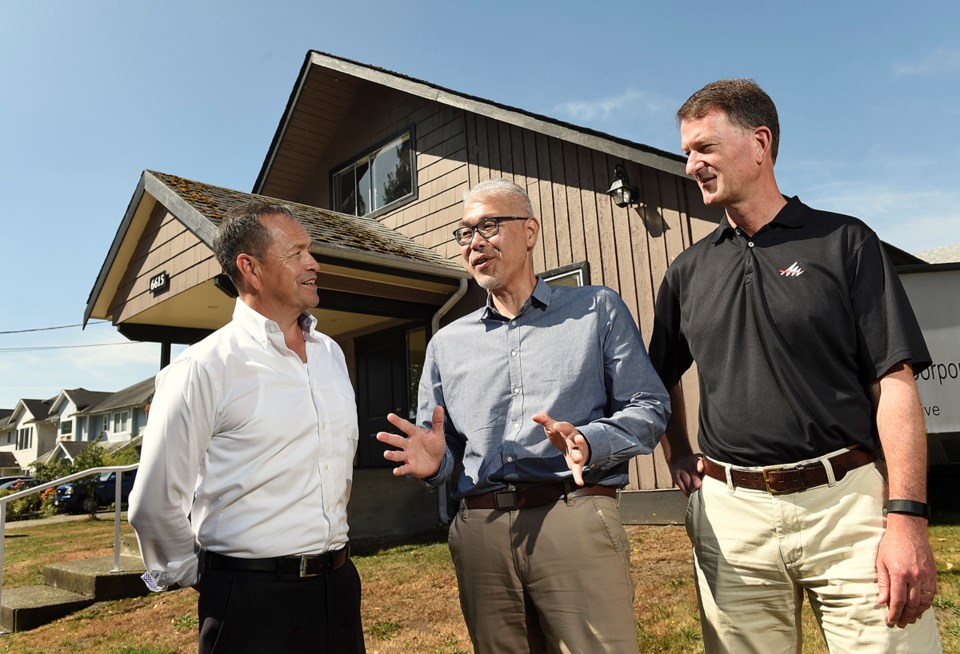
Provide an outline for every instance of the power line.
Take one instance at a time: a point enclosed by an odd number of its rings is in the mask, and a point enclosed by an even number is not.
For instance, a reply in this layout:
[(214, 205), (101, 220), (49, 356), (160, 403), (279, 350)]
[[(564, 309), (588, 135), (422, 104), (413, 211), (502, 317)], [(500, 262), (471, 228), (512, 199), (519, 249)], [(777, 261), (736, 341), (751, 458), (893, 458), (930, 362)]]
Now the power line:
[[(34, 332), (56, 330), (85, 326), (81, 323), (77, 324), (65, 325), (18, 330), (0, 331), (0, 335), (18, 334)], [(110, 321), (98, 321), (87, 323), (91, 325), (108, 323)]]
[(143, 343), (131, 341), (132, 342), (108, 343), (76, 345), (54, 346), (28, 347), (12, 348), (0, 348), (0, 353), (21, 352), (25, 352), (51, 350), (72, 349), (110, 346), (131, 345), (137, 345)]

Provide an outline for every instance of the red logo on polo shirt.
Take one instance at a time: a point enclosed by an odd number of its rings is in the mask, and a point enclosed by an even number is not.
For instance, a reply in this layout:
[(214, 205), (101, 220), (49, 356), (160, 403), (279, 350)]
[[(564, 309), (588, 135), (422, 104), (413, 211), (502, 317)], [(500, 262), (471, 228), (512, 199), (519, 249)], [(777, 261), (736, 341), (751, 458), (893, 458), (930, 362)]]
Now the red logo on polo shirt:
[(785, 276), (794, 277), (802, 275), (805, 271), (799, 266), (798, 262), (795, 262), (787, 268), (778, 270), (781, 276)]

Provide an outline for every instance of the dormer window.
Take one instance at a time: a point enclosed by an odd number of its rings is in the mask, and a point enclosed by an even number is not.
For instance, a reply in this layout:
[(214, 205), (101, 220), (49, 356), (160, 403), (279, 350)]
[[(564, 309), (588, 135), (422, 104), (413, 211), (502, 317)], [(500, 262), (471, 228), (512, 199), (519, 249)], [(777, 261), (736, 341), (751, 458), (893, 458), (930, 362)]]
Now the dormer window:
[(407, 132), (364, 154), (332, 173), (333, 209), (339, 212), (361, 216), (375, 212), (387, 206), (413, 196), (414, 192), (414, 157), (411, 145), (411, 132)]

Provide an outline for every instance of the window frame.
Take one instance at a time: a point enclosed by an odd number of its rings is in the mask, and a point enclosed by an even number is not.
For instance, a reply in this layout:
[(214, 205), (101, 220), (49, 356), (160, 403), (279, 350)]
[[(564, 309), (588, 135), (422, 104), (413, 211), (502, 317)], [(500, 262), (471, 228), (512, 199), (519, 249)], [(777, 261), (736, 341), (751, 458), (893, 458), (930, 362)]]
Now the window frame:
[[(372, 174), (372, 166), (377, 154), (384, 150), (390, 144), (406, 136), (410, 153), (410, 164), (411, 192), (376, 209), (361, 215), (366, 218), (373, 217), (386, 213), (418, 199), (417, 168), (417, 157), (414, 125), (407, 128), (396, 132), (371, 147), (331, 168), (328, 176), (329, 190), (329, 205), (334, 212), (347, 213), (339, 209), (336, 201), (338, 187), (337, 176), (364, 163), (371, 164), (369, 168)], [(360, 217), (355, 208), (352, 215)]]
[(591, 274), (589, 261), (584, 260), (579, 262), (558, 267), (539, 274), (547, 284), (556, 285), (570, 286), (570, 284), (557, 283), (565, 279), (576, 278), (578, 282), (575, 286), (586, 286), (591, 285)]

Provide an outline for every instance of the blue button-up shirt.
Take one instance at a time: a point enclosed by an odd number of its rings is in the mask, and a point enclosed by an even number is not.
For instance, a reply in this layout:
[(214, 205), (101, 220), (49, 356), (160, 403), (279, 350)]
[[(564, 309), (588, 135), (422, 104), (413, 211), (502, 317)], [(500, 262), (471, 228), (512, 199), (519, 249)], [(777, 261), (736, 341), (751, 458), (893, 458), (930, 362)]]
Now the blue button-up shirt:
[(501, 489), (508, 483), (550, 482), (572, 478), (561, 452), (547, 439), (542, 427), (531, 419), (534, 414), (545, 410), (554, 420), (571, 422), (588, 440), (591, 456), (584, 476), (587, 483), (621, 487), (628, 483), (628, 459), (654, 450), (669, 417), (669, 397), (650, 363), (637, 326), (621, 298), (608, 287), (551, 287), (541, 279), (518, 315), (511, 319), (500, 314), (489, 299), (486, 307), (455, 321), (438, 332), (428, 345), (419, 391), (418, 423), (429, 430), (435, 405), (444, 405), (447, 449), (438, 473), (427, 481), (434, 486), (450, 478), (458, 462), (464, 467), (456, 482), (455, 496), (464, 497)]

